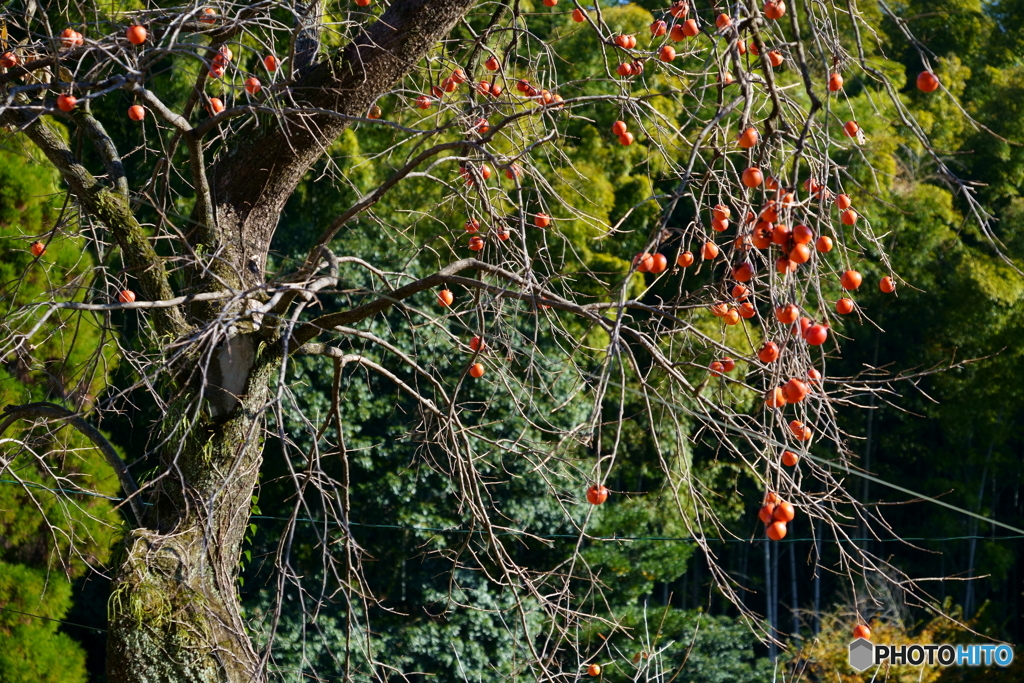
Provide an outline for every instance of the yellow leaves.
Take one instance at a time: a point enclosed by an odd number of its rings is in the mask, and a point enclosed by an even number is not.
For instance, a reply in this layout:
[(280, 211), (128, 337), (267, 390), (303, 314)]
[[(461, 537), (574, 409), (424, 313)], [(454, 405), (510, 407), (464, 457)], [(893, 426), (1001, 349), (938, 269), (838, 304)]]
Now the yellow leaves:
[(1002, 261), (985, 254), (979, 254), (974, 258), (965, 259), (961, 266), (965, 275), (970, 278), (980, 291), (984, 293), (989, 300), (1003, 306), (1012, 306), (1018, 304), (1024, 297), (1024, 284), (1014, 270)]
[[(859, 674), (849, 666), (848, 645), (853, 641), (852, 630), (859, 620), (853, 615), (830, 613), (823, 616), (821, 633), (817, 639), (810, 642), (797, 656), (807, 662), (807, 672), (817, 679), (846, 683), (864, 683), (875, 680), (884, 680), (893, 683), (932, 683), (938, 679), (942, 669), (939, 665), (918, 667), (914, 666), (873, 667)], [(917, 643), (922, 644), (931, 644), (930, 634), (926, 631), (912, 637), (903, 628), (887, 622), (873, 621), (869, 625), (872, 632), (871, 641), (876, 644), (896, 645)]]

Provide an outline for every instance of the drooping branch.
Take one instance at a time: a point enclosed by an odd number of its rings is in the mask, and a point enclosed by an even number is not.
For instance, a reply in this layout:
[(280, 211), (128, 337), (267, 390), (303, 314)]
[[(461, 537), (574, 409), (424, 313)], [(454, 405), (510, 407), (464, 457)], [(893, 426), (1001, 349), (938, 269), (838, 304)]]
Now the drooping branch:
[(379, 364), (366, 357), (356, 354), (345, 354), (342, 350), (320, 343), (307, 343), (295, 350), (295, 354), (329, 357), (338, 361), (342, 367), (349, 363), (356, 363), (371, 369), (389, 380), (424, 406), (437, 416), (443, 419), (447, 417), (436, 405), (432, 400), (423, 396), (412, 387), (397, 376)]
[[(174, 298), (164, 263), (157, 254), (131, 209), (128, 198), (117, 191), (100, 183), (78, 160), (66, 142), (41, 118), (9, 108), (0, 117), (0, 123), (21, 129), (46, 156), (59, 172), (82, 207), (109, 229), (139, 283), (144, 297), (151, 300), (169, 300)], [(158, 333), (176, 335), (181, 334), (187, 327), (179, 307), (154, 309), (153, 317)]]
[(116, 474), (126, 495), (137, 522), (141, 523), (143, 515), (138, 488), (125, 464), (107, 440), (97, 429), (73, 412), (56, 404), (45, 402), (38, 402), (17, 406), (6, 406), (3, 411), (4, 420), (0, 424), (0, 435), (12, 424), (19, 419), (30, 420), (41, 419), (65, 421), (87, 437), (103, 455)]

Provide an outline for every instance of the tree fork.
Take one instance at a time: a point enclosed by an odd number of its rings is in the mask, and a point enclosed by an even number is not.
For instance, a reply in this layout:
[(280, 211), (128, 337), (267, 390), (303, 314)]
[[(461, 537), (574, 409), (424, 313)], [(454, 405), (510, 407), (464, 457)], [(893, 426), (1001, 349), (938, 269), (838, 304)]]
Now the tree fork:
[[(218, 159), (210, 173), (219, 229), (223, 232), (222, 244), (233, 245), (232, 263), (248, 285), (262, 284), (267, 254), (282, 208), (308, 169), (321, 157), (326, 148), (350, 123), (336, 116), (310, 115), (294, 121), (288, 129), (271, 125), (262, 127), (259, 134), (241, 137)], [(332, 58), (307, 67), (292, 89), (298, 104), (351, 116), (362, 116), (372, 103), (414, 68), (415, 64), (469, 11), (473, 0), (400, 0), (391, 4), (376, 22), (364, 29), (356, 38)]]

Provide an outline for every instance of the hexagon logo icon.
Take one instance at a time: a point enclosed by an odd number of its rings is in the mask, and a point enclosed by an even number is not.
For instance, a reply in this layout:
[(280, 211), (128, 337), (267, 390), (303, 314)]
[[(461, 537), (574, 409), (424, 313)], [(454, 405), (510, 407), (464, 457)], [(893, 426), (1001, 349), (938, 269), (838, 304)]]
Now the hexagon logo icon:
[(849, 645), (849, 662), (851, 667), (859, 672), (867, 669), (873, 665), (874, 661), (874, 647), (871, 642), (863, 638), (859, 638)]

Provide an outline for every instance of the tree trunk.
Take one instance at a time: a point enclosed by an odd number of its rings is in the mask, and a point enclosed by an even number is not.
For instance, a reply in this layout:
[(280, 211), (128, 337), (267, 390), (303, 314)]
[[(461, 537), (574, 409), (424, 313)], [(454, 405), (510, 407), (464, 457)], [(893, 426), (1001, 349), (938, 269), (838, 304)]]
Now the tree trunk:
[[(282, 209), (305, 173), (324, 153), (334, 139), (352, 122), (347, 117), (363, 117), (376, 99), (395, 85), (467, 13), (474, 0), (408, 0), (392, 3), (383, 15), (333, 58), (307, 68), (292, 89), (299, 107), (336, 112), (344, 117), (327, 114), (292, 116), (288, 122), (271, 122), (246, 135), (216, 162), (210, 174), (220, 238), (237, 273), (241, 273), (246, 286), (262, 285), (267, 254)], [(288, 135), (283, 134), (282, 126), (288, 126)]]
[[(274, 359), (254, 359), (236, 352), (233, 360), (245, 373), (245, 384), (228, 419), (210, 418), (183, 433), (183, 440), (168, 438), (165, 467), (176, 466), (182, 478), (166, 477), (157, 485), (146, 519), (146, 527), (133, 530), (124, 540), (111, 592), (108, 643), (108, 678), (112, 681), (154, 682), (163, 681), (262, 681), (265, 676), (242, 619), (236, 588), (239, 555), (249, 520), (252, 493), (257, 482), (262, 452), (263, 411), (268, 395), (268, 378)], [(164, 420), (165, 438), (181, 428), (182, 415), (171, 412)]]

